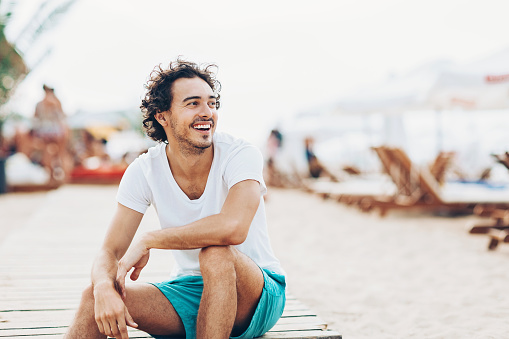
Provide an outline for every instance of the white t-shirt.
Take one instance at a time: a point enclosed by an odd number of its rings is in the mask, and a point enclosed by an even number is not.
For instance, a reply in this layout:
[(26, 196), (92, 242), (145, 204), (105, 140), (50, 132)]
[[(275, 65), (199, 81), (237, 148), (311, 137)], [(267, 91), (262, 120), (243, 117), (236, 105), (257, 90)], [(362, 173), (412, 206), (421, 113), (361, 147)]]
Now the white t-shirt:
[[(252, 145), (244, 141), (223, 133), (216, 133), (213, 138), (214, 156), (204, 192), (200, 198), (195, 200), (190, 200), (177, 184), (171, 172), (165, 150), (167, 144), (161, 143), (149, 149), (147, 153), (140, 156), (128, 167), (120, 183), (116, 200), (121, 204), (140, 213), (145, 213), (148, 207), (152, 204), (156, 210), (162, 229), (166, 228), (182, 226), (203, 218), (220, 212), (230, 188), (237, 183), (248, 179), (257, 180), (260, 184), (260, 204), (252, 222), (246, 239), (242, 244), (234, 246), (239, 250), (251, 258), (259, 267), (273, 271), (280, 274), (284, 274), (279, 262), (273, 253), (268, 235), (263, 196), (266, 192), (266, 187), (262, 176), (263, 164), (263, 158), (260, 151)], [(172, 250), (177, 264), (173, 271), (171, 276), (190, 275), (201, 275), (198, 257), (200, 249), (193, 250)]]

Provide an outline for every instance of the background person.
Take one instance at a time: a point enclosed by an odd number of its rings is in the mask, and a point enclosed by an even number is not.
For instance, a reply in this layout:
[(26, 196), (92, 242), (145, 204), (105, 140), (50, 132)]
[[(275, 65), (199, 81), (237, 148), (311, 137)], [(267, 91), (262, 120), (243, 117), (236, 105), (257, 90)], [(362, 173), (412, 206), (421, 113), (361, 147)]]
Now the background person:
[(39, 139), (44, 145), (44, 148), (41, 161), (43, 165), (50, 171), (52, 179), (56, 181), (64, 181), (68, 172), (70, 172), (72, 165), (72, 160), (67, 149), (69, 137), (69, 129), (66, 122), (66, 117), (63, 111), (60, 101), (56, 96), (53, 88), (43, 84), (45, 95), (41, 101), (37, 103), (34, 115), (33, 122), (34, 137)]

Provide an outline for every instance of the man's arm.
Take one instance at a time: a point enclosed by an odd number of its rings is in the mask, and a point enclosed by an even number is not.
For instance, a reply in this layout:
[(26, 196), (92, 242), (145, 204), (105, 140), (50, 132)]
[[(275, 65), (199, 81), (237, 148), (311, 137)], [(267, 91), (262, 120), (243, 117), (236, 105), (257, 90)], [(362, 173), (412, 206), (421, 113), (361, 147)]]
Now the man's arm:
[(251, 180), (246, 180), (236, 184), (230, 189), (220, 213), (212, 215), (181, 227), (171, 228), (147, 233), (141, 238), (148, 248), (173, 249), (195, 249), (215, 245), (237, 245), (243, 243), (246, 238), (253, 218), (260, 204), (260, 185), (257, 181)]
[(252, 221), (260, 203), (260, 183), (254, 180), (245, 180), (234, 185), (229, 191), (220, 213), (206, 217), (184, 226), (148, 232), (142, 236), (139, 242), (131, 246), (119, 263), (119, 267), (117, 275), (117, 280), (122, 290), (125, 285), (125, 276), (132, 268), (136, 267), (131, 275), (131, 279), (136, 280), (143, 266), (137, 265), (142, 257), (147, 255), (152, 248), (163, 249), (177, 249), (181, 250), (202, 248), (215, 245), (237, 245), (243, 243), (247, 236)]
[(143, 215), (120, 204), (119, 203), (116, 212), (107, 233), (102, 247), (94, 262), (92, 270), (92, 281), (95, 303), (95, 316), (99, 329), (103, 334), (117, 336), (120, 334), (121, 338), (127, 338), (127, 331), (126, 324), (133, 327), (137, 326), (132, 319), (127, 310), (121, 296), (117, 290), (115, 280), (117, 272), (119, 259), (124, 255), (131, 242), (142, 219)]

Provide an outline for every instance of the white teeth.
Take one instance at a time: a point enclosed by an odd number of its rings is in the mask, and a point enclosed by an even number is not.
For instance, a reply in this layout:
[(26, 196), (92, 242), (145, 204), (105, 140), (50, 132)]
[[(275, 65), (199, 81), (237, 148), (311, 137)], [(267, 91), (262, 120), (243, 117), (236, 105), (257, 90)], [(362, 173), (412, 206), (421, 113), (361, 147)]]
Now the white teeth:
[(210, 127), (210, 125), (197, 125), (193, 127), (196, 129), (209, 129)]

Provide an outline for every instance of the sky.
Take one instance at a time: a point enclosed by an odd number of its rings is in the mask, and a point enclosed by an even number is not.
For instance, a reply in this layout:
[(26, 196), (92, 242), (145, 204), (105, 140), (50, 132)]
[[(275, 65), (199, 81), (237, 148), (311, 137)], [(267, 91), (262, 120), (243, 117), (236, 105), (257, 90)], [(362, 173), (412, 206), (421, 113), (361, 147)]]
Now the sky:
[[(79, 111), (94, 112), (137, 108), (144, 93), (144, 84), (152, 69), (159, 64), (166, 65), (179, 56), (200, 63), (214, 63), (218, 65), (218, 78), (222, 85), (222, 104), (219, 114), (218, 128), (253, 141), (266, 136), (271, 128), (303, 112), (312, 112), (332, 103), (358, 88), (390, 76), (400, 74), (435, 60), (449, 60), (462, 64), (489, 55), (509, 46), (509, 21), (507, 15), (509, 4), (506, 0), (334, 0), (294, 1), (262, 0), (248, 2), (223, 0), (209, 1), (163, 1), (77, 0), (67, 13), (34, 43), (24, 47), (27, 63), (33, 70), (19, 87), (10, 105), (21, 114), (31, 116), (37, 101), (42, 98), (42, 83), (53, 86), (67, 114), (74, 114)], [(38, 8), (40, 0), (18, 1), (7, 35), (13, 42)], [(52, 0), (53, 5), (64, 0)]]

